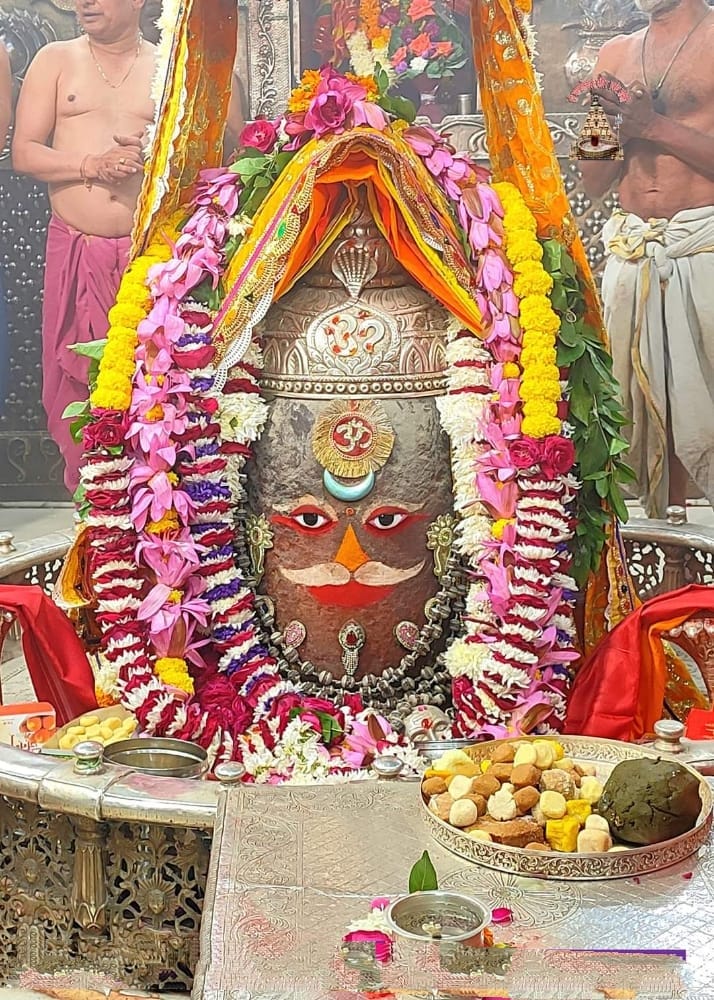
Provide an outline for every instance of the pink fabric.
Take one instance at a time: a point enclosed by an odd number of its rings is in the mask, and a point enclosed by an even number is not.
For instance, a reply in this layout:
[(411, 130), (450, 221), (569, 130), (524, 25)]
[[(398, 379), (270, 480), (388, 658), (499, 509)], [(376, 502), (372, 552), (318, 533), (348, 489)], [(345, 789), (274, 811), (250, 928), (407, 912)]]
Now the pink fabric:
[(105, 338), (108, 328), (107, 313), (113, 304), (123, 272), (128, 262), (131, 237), (109, 238), (83, 234), (69, 227), (54, 215), (48, 227), (43, 308), (43, 403), (47, 416), (49, 433), (59, 447), (65, 462), (65, 484), (72, 493), (78, 485), (81, 448), (72, 441), (69, 428), (71, 421), (62, 419), (62, 414), (68, 403), (86, 399), (88, 360), (67, 349), (70, 345)]

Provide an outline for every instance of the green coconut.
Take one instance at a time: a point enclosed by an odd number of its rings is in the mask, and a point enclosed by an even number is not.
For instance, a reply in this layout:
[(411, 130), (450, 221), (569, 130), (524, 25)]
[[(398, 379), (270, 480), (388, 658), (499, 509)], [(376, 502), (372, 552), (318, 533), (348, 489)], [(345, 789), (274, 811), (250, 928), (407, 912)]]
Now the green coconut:
[(682, 835), (694, 827), (701, 811), (700, 780), (681, 765), (671, 760), (643, 758), (621, 762), (612, 770), (596, 809), (608, 822), (613, 836), (629, 844), (641, 846), (648, 846)]

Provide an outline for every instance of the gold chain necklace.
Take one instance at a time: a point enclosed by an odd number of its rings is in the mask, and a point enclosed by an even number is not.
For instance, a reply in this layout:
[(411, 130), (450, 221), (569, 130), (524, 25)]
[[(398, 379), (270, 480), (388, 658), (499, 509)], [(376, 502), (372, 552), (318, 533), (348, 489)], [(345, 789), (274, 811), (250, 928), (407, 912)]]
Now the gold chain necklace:
[(111, 89), (118, 90), (126, 81), (133, 70), (138, 60), (143, 42), (143, 35), (139, 31), (137, 46), (134, 58), (127, 71), (119, 82), (115, 84), (109, 80), (95, 54), (91, 41), (87, 38), (90, 53), (96, 68), (101, 78)]
[[(676, 49), (658, 82), (650, 91), (653, 101), (657, 100), (661, 92), (664, 83), (677, 58), (695, 31), (711, 13), (708, 9), (701, 18), (694, 24), (685, 37)], [(641, 59), (643, 83), (648, 87), (645, 64), (645, 49), (650, 29), (649, 25), (643, 39), (641, 54)]]

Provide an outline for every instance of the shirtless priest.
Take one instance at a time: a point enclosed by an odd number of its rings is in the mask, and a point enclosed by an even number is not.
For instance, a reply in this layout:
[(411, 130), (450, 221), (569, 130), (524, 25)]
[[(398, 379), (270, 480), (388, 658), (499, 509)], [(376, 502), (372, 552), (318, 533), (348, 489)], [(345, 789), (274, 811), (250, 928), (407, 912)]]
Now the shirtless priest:
[(52, 212), (47, 241), (43, 315), (43, 400), (50, 432), (65, 460), (65, 483), (71, 492), (77, 487), (81, 450), (71, 439), (68, 421), (61, 418), (67, 403), (86, 398), (86, 361), (67, 349), (74, 343), (104, 338), (108, 328), (107, 313), (113, 302), (128, 256), (133, 217), (143, 175), (143, 141), (147, 125), (154, 119), (151, 95), (156, 48), (142, 38), (139, 25), (143, 0), (78, 0), (76, 13), (84, 34), (75, 39), (48, 44), (37, 53), (26, 75), (18, 103), (12, 152), (14, 169), (48, 183)]
[[(649, 18), (648, 28), (631, 35), (616, 37), (602, 47), (594, 74), (609, 76), (608, 86), (597, 91), (601, 104), (610, 115), (622, 117), (623, 161), (581, 163), (586, 188), (596, 197), (612, 186), (618, 187), (621, 210), (615, 212), (602, 231), (608, 258), (601, 289), (615, 369), (631, 421), (631, 456), (648, 516), (663, 517), (668, 504), (685, 505), (688, 476), (714, 505), (714, 74), (711, 57), (714, 40), (714, 13), (705, 0), (635, 0)], [(629, 90), (629, 99), (621, 104), (616, 96), (619, 82)]]

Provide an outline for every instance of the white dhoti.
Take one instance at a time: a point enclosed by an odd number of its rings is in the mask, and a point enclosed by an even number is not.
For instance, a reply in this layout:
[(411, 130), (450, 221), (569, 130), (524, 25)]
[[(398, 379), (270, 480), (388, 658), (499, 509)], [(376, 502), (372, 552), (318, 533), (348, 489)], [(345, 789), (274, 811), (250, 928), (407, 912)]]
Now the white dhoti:
[(629, 419), (630, 461), (636, 473), (647, 516), (663, 516), (668, 502), (669, 485), (667, 424), (669, 419), (675, 453), (709, 501), (714, 504), (714, 206), (679, 212), (671, 219), (643, 220), (635, 215), (616, 211), (603, 229), (603, 239), (608, 255), (602, 286), (605, 321), (611, 343), (614, 371), (621, 387), (626, 411)]

